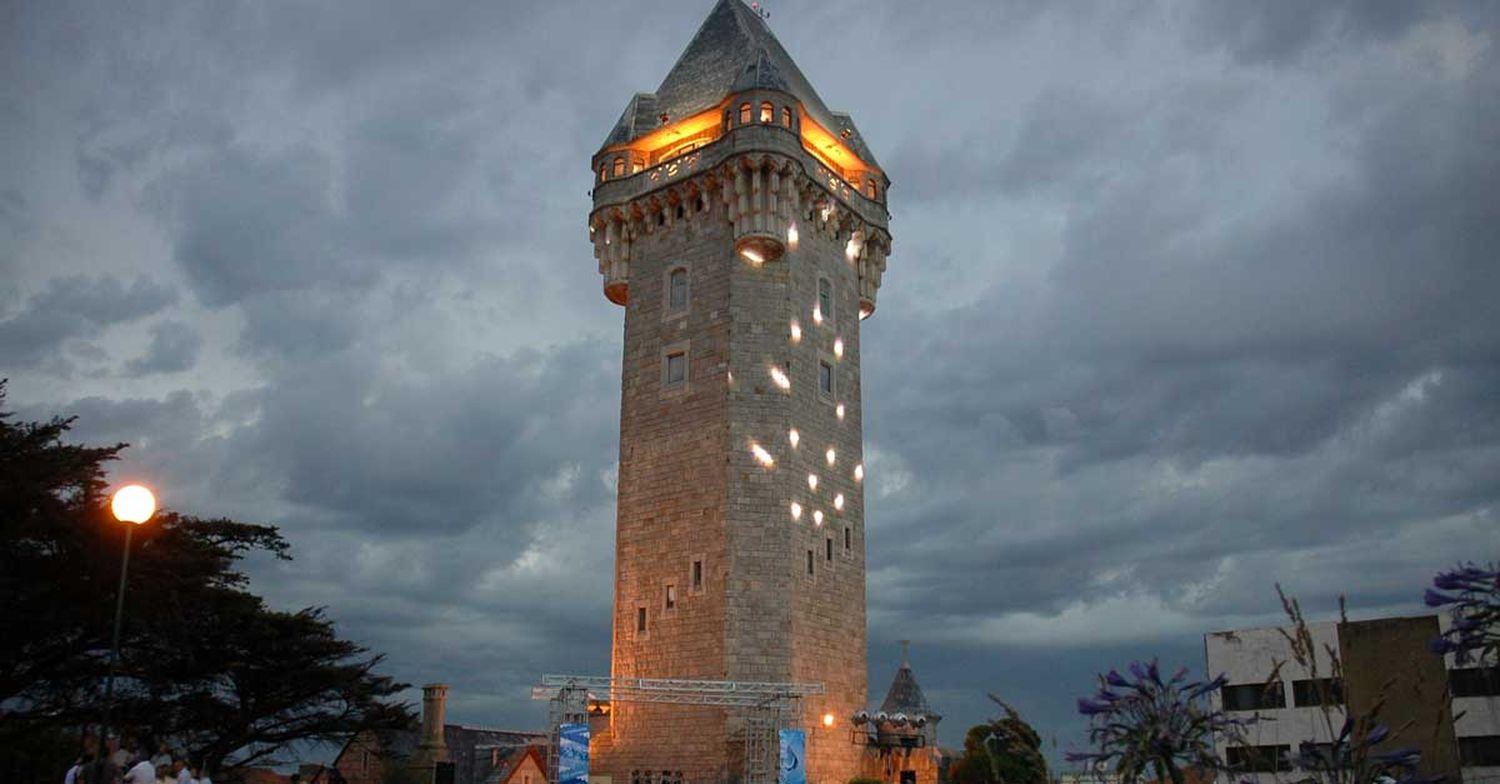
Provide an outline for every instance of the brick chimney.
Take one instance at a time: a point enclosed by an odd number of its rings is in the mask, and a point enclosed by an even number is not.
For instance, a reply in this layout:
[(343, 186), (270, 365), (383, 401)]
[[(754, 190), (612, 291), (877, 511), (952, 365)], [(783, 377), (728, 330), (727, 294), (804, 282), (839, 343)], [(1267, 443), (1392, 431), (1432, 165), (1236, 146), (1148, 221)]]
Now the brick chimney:
[(448, 762), (448, 754), (444, 736), (445, 710), (448, 688), (447, 684), (433, 683), (423, 686), (423, 702), (422, 725), (417, 755), (421, 762), (428, 765), (438, 762)]

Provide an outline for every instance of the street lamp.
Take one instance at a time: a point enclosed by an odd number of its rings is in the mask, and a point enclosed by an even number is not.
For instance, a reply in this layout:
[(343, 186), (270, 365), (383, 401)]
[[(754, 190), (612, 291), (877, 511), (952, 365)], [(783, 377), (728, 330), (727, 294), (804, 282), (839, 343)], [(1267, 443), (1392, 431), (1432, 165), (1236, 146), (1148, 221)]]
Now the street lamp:
[(118, 661), (125, 591), (132, 537), (134, 527), (149, 521), (156, 509), (156, 501), (150, 490), (137, 483), (120, 488), (113, 496), (111, 502), (112, 513), (119, 522), (132, 524), (125, 527), (126, 531), (114, 619), (112, 642), (106, 686), (104, 724), (104, 736), (101, 740), (101, 754), (107, 752), (108, 735), (111, 729), (111, 718), (113, 703), (113, 687)]

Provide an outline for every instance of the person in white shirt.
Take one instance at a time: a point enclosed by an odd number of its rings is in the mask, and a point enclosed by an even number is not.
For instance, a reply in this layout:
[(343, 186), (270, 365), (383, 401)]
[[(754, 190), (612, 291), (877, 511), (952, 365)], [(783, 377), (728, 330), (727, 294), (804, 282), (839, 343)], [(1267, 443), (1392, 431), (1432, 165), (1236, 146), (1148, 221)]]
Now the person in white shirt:
[(141, 759), (125, 774), (124, 779), (125, 784), (155, 784), (156, 778), (156, 771), (149, 759)]
[(195, 780), (192, 774), (192, 770), (184, 760), (179, 760), (174, 763), (174, 768), (176, 771), (176, 784), (196, 784)]
[(65, 779), (64, 784), (76, 784), (79, 774), (84, 767), (92, 762), (92, 755), (85, 754), (69, 769), (65, 775)]
[(164, 765), (171, 766), (173, 759), (171, 753), (166, 743), (160, 743), (157, 754), (151, 758), (153, 765), (159, 767)]

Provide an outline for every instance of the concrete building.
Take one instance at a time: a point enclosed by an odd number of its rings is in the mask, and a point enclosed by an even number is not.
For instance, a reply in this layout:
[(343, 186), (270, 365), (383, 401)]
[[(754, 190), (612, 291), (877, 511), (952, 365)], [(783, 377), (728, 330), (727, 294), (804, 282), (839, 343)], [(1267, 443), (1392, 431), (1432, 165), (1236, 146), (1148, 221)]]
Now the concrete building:
[(1364, 716), (1380, 701), (1378, 720), (1392, 729), (1391, 737), (1377, 748), (1386, 751), (1414, 745), (1422, 751), (1422, 773), (1447, 775), (1450, 781), (1500, 781), (1500, 669), (1456, 666), (1452, 658), (1432, 654), (1427, 646), (1442, 630), (1438, 616), (1308, 624), (1313, 650), (1298, 663), (1288, 636), (1293, 629), (1272, 627), (1216, 632), (1204, 636), (1207, 667), (1210, 675), (1225, 674), (1229, 682), (1214, 698), (1225, 710), (1263, 718), (1250, 728), (1243, 744), (1220, 741), (1220, 754), (1241, 772), (1234, 780), (1298, 780), (1312, 776), (1318, 758), (1327, 759), (1328, 746), (1341, 728), (1347, 711)]
[[(827, 694), (802, 704), (810, 782), (841, 784), (860, 771), (863, 750), (850, 740), (848, 718), (867, 704), (860, 320), (873, 314), (890, 244), (885, 201), (888, 181), (849, 115), (829, 110), (757, 11), (739, 0), (719, 0), (655, 92), (635, 95), (591, 162), (595, 182), (588, 226), (607, 300), (625, 308), (612, 676), (823, 684)], [(591, 739), (591, 777), (598, 784), (729, 781), (744, 773), (743, 727), (722, 707), (616, 703)]]

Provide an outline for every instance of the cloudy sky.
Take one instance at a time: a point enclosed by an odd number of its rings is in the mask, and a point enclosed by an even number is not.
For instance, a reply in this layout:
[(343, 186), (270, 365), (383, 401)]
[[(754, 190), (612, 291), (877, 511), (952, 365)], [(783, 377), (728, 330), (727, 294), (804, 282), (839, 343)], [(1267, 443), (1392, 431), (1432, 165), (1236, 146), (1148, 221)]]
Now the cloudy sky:
[[(1082, 742), (1072, 704), (1097, 670), (1151, 655), (1201, 668), (1203, 632), (1276, 620), (1276, 581), (1322, 614), (1345, 592), (1356, 615), (1419, 612), (1423, 582), (1456, 559), (1500, 557), (1500, 5), (1488, 2), (1046, 3), (775, 0), (771, 25), (828, 103), (851, 112), (891, 177), (894, 246), (877, 316), (864, 324), (872, 699), (882, 696), (905, 636), (950, 744), (987, 712), (986, 690), (1006, 696), (1063, 750)], [(454, 720), (539, 727), (527, 688), (543, 671), (607, 672), (622, 312), (604, 299), (586, 235), (590, 157), (633, 92), (653, 90), (712, 5), (710, 1), (361, 3), (0, 3), (0, 375), (10, 377), (10, 406), (31, 418), (77, 413), (80, 440), (133, 443), (115, 476), (149, 480), (176, 510), (278, 523), (295, 549), (292, 564), (253, 562), (254, 587), (281, 606), (327, 605), (343, 633), (389, 655), (389, 672), (410, 682), (450, 681)]]

